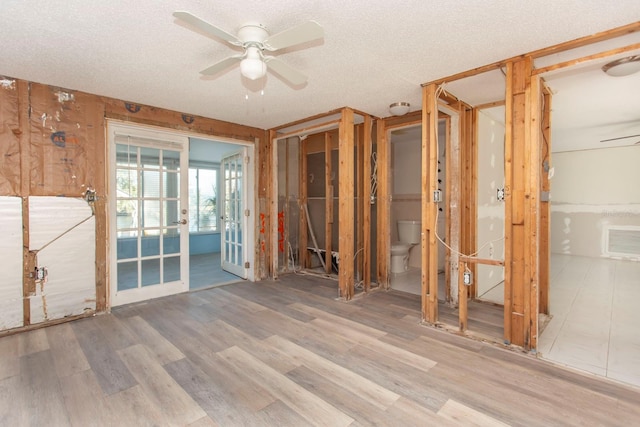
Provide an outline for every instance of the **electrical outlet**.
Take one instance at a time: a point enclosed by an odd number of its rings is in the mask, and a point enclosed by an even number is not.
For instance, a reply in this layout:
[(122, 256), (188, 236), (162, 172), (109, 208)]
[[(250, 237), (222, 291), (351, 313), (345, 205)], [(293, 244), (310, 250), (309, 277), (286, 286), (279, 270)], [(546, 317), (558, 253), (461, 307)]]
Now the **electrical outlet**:
[(503, 188), (498, 188), (497, 191), (497, 200), (500, 201), (504, 201), (505, 199), (505, 189)]
[(442, 191), (440, 190), (435, 190), (433, 193), (433, 200), (435, 203), (439, 203), (442, 202)]
[(473, 275), (471, 271), (465, 271), (463, 274), (463, 284), (467, 286), (468, 286), (472, 285), (473, 281)]

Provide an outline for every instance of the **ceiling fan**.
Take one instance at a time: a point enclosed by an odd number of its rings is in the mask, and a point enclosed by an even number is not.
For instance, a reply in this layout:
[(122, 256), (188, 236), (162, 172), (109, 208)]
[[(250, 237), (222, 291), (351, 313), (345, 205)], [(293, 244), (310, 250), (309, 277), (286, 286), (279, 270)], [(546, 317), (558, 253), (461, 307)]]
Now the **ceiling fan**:
[(215, 75), (239, 63), (242, 75), (252, 80), (258, 79), (264, 76), (268, 68), (295, 86), (304, 84), (307, 80), (307, 76), (298, 71), (276, 57), (264, 55), (264, 51), (273, 52), (307, 42), (322, 38), (324, 34), (323, 29), (316, 21), (310, 21), (270, 36), (266, 28), (260, 24), (245, 24), (238, 31), (238, 35), (236, 36), (185, 11), (176, 11), (172, 15), (181, 21), (206, 33), (223, 40), (231, 45), (243, 48), (243, 53), (226, 58), (201, 71), (201, 74), (210, 76)]

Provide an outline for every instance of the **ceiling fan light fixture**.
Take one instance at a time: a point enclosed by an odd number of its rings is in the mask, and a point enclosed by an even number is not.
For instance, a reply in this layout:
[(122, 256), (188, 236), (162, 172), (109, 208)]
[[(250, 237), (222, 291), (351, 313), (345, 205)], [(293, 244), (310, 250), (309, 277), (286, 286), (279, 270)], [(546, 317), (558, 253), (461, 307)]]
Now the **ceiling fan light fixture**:
[(267, 67), (263, 60), (257, 47), (252, 46), (247, 48), (247, 56), (240, 62), (240, 66), (241, 74), (247, 78), (251, 80), (256, 80), (263, 77), (266, 73)]
[(603, 72), (611, 76), (616, 77), (621, 77), (630, 75), (640, 71), (640, 55), (624, 57), (606, 64), (602, 67)]
[(401, 116), (408, 113), (410, 108), (410, 103), (406, 102), (397, 102), (390, 104), (389, 109), (390, 113), (395, 116)]

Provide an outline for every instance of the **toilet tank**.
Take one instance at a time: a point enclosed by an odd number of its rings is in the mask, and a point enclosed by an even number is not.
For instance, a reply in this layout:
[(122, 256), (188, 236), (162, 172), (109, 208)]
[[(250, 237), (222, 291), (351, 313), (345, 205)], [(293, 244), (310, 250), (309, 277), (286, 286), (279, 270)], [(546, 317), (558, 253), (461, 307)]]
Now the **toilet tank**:
[(419, 244), (421, 240), (421, 221), (405, 220), (399, 220), (397, 223), (399, 239), (400, 242), (412, 244)]

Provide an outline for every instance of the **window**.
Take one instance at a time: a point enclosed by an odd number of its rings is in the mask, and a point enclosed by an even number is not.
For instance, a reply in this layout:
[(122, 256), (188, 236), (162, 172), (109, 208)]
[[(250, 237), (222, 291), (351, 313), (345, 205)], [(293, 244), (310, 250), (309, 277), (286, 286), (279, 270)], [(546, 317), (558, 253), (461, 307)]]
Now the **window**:
[(190, 232), (199, 232), (216, 231), (218, 227), (217, 171), (216, 169), (199, 167), (189, 167), (189, 210), (190, 214), (189, 227)]

